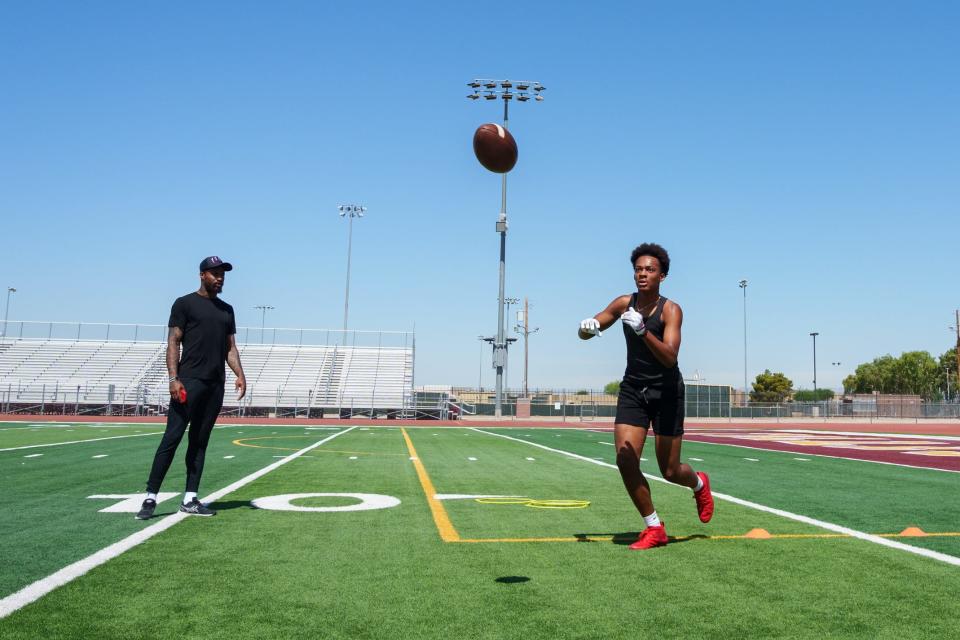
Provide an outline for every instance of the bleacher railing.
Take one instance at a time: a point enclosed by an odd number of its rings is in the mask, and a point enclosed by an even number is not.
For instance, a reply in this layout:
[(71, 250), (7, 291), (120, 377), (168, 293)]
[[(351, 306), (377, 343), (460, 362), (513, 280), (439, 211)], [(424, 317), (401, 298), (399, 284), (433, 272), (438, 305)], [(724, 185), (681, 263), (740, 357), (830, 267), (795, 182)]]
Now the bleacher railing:
[[(165, 325), (8, 320), (5, 333), (0, 330), (0, 341), (29, 340), (166, 342), (169, 328)], [(272, 327), (237, 327), (237, 344), (259, 344), (305, 346), (395, 347), (412, 348), (414, 333), (406, 331), (315, 329)]]
[[(98, 351), (101, 344), (138, 343), (157, 350), (127, 385), (123, 379), (98, 384), (94, 377), (104, 375), (100, 371), (89, 379), (69, 368), (60, 375), (47, 369), (59, 356), (45, 360), (28, 349), (26, 356), (41, 364), (20, 377), (15, 369), (0, 377), (0, 410), (8, 413), (141, 415), (166, 413), (169, 402), (163, 354), (168, 328), (162, 325), (21, 321), (7, 322), (5, 336), (0, 336), (0, 347), (11, 348), (21, 345), (47, 345), (48, 351), (60, 353), (69, 343), (82, 343), (76, 348)], [(233, 389), (234, 376), (228, 369), (223, 413), (227, 415), (319, 416), (384, 412), (413, 411), (412, 372), (373, 372), (376, 383), (368, 392), (361, 383), (356, 385), (363, 393), (342, 392), (335, 403), (314, 396), (315, 384), (311, 381), (307, 389), (293, 383), (288, 373), (283, 380), (295, 389), (284, 389), (284, 385), (259, 386), (252, 380), (248, 380), (247, 396), (237, 402)], [(413, 362), (414, 336), (413, 332), (319, 329), (239, 327), (237, 337), (239, 349), (253, 356), (252, 346), (264, 345), (320, 351), (319, 347), (326, 348), (325, 359), (332, 352), (368, 352), (374, 349), (379, 354), (389, 354), (394, 367), (411, 368)], [(153, 367), (161, 373), (147, 377), (144, 373)], [(77, 367), (77, 360), (70, 360), (72, 369)]]

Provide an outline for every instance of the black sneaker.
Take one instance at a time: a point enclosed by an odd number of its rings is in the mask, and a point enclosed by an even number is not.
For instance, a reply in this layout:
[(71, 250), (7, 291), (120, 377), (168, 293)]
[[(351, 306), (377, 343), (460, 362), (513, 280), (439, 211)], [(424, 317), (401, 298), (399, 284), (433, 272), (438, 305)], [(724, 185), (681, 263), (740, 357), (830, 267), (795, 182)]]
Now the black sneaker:
[(136, 514), (135, 518), (139, 520), (145, 520), (150, 519), (153, 515), (157, 504), (155, 500), (150, 499), (146, 499), (142, 504), (140, 511)]
[(212, 516), (216, 515), (216, 511), (210, 509), (201, 503), (197, 498), (193, 498), (189, 503), (180, 505), (179, 511), (187, 514), (203, 516)]

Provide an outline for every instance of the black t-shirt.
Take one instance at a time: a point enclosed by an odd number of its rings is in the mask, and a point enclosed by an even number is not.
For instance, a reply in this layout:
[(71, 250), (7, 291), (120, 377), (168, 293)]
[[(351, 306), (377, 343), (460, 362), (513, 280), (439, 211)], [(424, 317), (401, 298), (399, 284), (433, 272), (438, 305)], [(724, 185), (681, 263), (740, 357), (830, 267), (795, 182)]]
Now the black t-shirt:
[(217, 298), (206, 298), (195, 292), (178, 298), (172, 306), (168, 327), (179, 327), (183, 332), (182, 347), (177, 376), (212, 381), (225, 381), (225, 363), (228, 351), (228, 337), (236, 333), (234, 311), (230, 305)]

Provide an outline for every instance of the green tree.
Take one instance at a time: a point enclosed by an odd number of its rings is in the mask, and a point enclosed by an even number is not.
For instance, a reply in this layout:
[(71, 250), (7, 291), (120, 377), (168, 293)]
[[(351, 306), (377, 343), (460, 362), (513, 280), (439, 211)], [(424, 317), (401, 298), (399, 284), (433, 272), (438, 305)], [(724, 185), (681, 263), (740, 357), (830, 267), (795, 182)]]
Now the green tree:
[(874, 359), (872, 362), (859, 365), (853, 374), (844, 380), (844, 388), (847, 393), (871, 393), (875, 392), (886, 393), (895, 393), (895, 359), (888, 354)]
[(896, 358), (888, 354), (877, 358), (871, 362), (859, 365), (853, 374), (844, 379), (844, 390), (849, 393), (863, 393), (904, 394), (919, 395), (925, 398), (931, 398), (937, 395), (945, 383), (944, 360), (945, 353), (937, 362), (930, 353), (923, 351), (905, 352)]
[(845, 393), (856, 393), (855, 389), (857, 385), (857, 378), (856, 374), (851, 374), (844, 378), (843, 383), (843, 388)]
[(944, 370), (950, 372), (951, 376), (953, 377), (957, 375), (957, 368), (958, 364), (956, 354), (956, 347), (954, 347), (942, 354), (939, 358), (939, 364)]
[(778, 403), (782, 402), (791, 394), (793, 383), (781, 372), (773, 373), (768, 369), (762, 373), (757, 375), (753, 385), (753, 389), (750, 393), (750, 402)]
[(609, 395), (618, 395), (620, 387), (620, 381), (614, 381), (606, 384), (604, 388), (604, 392)]
[(931, 398), (940, 386), (940, 380), (943, 376), (939, 364), (928, 351), (924, 351), (904, 352), (897, 361), (896, 374), (899, 393), (919, 395), (925, 398)]
[(815, 390), (799, 390), (794, 393), (793, 398), (796, 401), (806, 402), (813, 401), (822, 401), (834, 399), (835, 394), (833, 390), (827, 389), (819, 388)]

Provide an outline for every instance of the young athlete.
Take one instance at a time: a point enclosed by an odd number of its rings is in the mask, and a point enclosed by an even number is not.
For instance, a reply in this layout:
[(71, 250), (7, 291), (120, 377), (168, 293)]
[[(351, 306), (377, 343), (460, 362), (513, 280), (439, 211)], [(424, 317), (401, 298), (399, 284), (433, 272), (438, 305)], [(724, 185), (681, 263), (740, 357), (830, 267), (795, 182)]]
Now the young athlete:
[(626, 489), (645, 522), (645, 528), (630, 549), (647, 549), (665, 545), (668, 541), (665, 529), (654, 508), (648, 483), (640, 469), (640, 459), (649, 426), (653, 426), (657, 461), (664, 480), (692, 488), (700, 520), (705, 523), (711, 519), (714, 509), (708, 476), (680, 461), (684, 415), (684, 383), (677, 363), (681, 339), (682, 312), (679, 305), (660, 295), (660, 287), (669, 272), (670, 260), (667, 251), (658, 244), (644, 243), (634, 249), (630, 257), (637, 293), (619, 296), (597, 315), (580, 322), (579, 337), (584, 340), (598, 336), (620, 318), (627, 346), (627, 367), (620, 387), (615, 422), (616, 462)]

